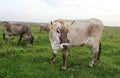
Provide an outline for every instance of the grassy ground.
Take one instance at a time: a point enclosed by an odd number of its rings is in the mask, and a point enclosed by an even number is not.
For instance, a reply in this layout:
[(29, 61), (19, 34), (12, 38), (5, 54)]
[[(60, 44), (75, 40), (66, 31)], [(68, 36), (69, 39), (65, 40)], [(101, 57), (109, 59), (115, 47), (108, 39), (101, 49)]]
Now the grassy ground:
[(61, 71), (62, 61), (62, 53), (60, 50), (59, 52), (56, 59), (56, 63), (53, 65), (52, 65), (49, 63), (51, 59), (52, 55), (52, 52), (49, 39), (48, 36), (48, 32), (45, 32), (39, 33), (39, 27), (35, 26), (36, 27), (32, 26), (31, 29), (35, 37), (34, 46), (31, 46), (29, 43), (28, 45), (25, 39), (23, 39), (21, 44), (19, 46), (18, 43), (18, 36), (16, 36), (10, 37), (9, 41), (10, 42), (6, 43), (2, 40), (2, 26), (0, 26), (0, 78), (120, 78), (120, 28), (105, 28), (104, 34), (102, 42), (102, 48), (101, 61), (98, 61), (96, 62), (94, 67), (93, 68), (89, 68), (88, 65), (91, 59), (92, 54), (91, 53), (91, 52), (86, 46), (82, 47), (74, 47), (69, 49), (69, 56), (67, 60), (67, 64), (68, 64), (67, 68), (65, 71)]

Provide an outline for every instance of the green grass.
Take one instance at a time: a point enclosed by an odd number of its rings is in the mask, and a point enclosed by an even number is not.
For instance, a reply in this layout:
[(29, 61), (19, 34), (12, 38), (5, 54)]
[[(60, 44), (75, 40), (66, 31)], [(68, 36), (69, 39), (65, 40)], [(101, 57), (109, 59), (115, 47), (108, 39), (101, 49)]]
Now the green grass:
[(74, 47), (69, 49), (69, 55), (67, 61), (67, 69), (64, 71), (61, 70), (62, 62), (62, 53), (60, 50), (56, 58), (56, 63), (53, 65), (49, 63), (51, 59), (52, 55), (52, 50), (50, 44), (50, 42), (48, 36), (48, 32), (44, 31), (46, 32), (39, 33), (39, 27), (35, 26), (31, 26), (31, 29), (35, 38), (34, 45), (32, 46), (26, 42), (27, 41), (23, 38), (22, 42), (19, 46), (18, 43), (18, 36), (14, 36), (10, 37), (8, 43), (5, 43), (2, 39), (2, 26), (0, 26), (0, 70), (0, 78), (120, 78), (120, 28), (112, 28), (106, 27), (105, 29), (103, 38), (102, 43), (102, 49), (101, 60), (96, 62), (93, 68), (89, 68), (88, 65), (91, 59), (92, 53), (91, 55), (91, 50), (86, 47), (87, 46), (81, 47)]

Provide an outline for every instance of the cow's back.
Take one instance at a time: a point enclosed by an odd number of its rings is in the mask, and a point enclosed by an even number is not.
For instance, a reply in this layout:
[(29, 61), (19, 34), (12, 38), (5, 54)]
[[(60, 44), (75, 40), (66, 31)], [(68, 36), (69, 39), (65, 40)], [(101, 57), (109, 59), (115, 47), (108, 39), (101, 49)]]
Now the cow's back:
[(100, 32), (103, 32), (104, 27), (102, 22), (100, 20), (92, 18), (93, 19), (83, 20), (75, 20), (73, 24), (68, 26), (69, 27), (67, 27), (70, 32), (78, 32), (86, 34), (88, 31), (88, 35), (89, 34)]
[(10, 25), (10, 33), (14, 35), (15, 35), (27, 32), (28, 30), (28, 26), (26, 25), (13, 23), (11, 24)]

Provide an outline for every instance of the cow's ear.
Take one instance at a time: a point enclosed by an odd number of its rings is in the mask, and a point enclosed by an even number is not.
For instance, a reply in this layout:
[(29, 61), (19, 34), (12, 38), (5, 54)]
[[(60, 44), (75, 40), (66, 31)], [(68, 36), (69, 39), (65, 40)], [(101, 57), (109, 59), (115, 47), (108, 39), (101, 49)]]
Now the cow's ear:
[(52, 20), (51, 22), (51, 26), (53, 24)]
[(54, 27), (53, 22), (51, 20), (51, 24), (49, 28), (51, 31)]

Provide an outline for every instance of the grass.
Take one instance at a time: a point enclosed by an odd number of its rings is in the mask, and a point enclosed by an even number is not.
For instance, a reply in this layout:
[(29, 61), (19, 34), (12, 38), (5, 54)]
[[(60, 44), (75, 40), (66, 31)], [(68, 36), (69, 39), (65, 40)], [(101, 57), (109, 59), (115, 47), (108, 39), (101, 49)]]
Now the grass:
[(64, 71), (61, 70), (62, 62), (62, 53), (60, 50), (56, 58), (56, 63), (53, 65), (49, 63), (51, 59), (52, 55), (52, 50), (50, 44), (50, 42), (48, 36), (48, 32), (45, 31), (41, 33), (39, 33), (39, 27), (35, 26), (31, 26), (31, 30), (33, 34), (35, 37), (34, 45), (32, 47), (31, 45), (27, 43), (25, 39), (23, 39), (21, 44), (19, 46), (18, 43), (18, 36), (11, 36), (9, 39), (8, 43), (5, 43), (2, 39), (2, 26), (0, 26), (0, 50), (0, 78), (120, 78), (120, 28), (112, 28), (106, 27), (105, 29), (103, 38), (102, 43), (102, 48), (101, 60), (96, 62), (94, 67), (93, 68), (89, 68), (88, 65), (91, 59), (92, 53), (91, 55), (91, 50), (86, 47), (87, 46), (81, 47), (74, 47), (69, 49), (69, 55), (67, 61), (67, 69)]

